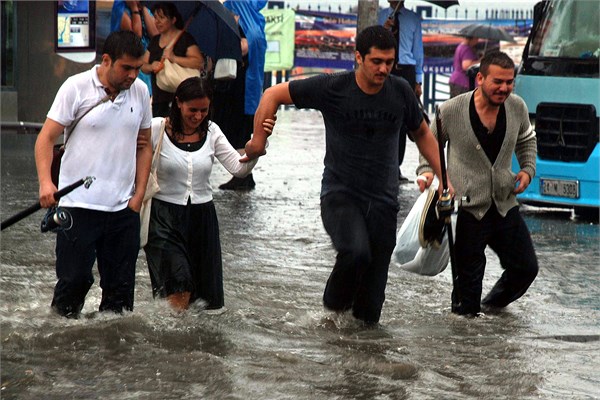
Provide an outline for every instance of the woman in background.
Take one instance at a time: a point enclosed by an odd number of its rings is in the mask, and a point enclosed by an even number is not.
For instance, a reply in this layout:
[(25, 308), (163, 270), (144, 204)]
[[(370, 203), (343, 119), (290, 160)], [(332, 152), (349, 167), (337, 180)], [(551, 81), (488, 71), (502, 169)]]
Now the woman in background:
[(450, 87), (450, 97), (452, 98), (457, 96), (470, 90), (469, 79), (467, 75), (467, 70), (473, 65), (479, 63), (479, 58), (476, 53), (475, 50), (479, 40), (477, 37), (464, 37), (456, 49), (454, 55), (453, 67), (454, 69), (449, 81)]
[[(156, 84), (156, 75), (162, 67), (161, 61), (163, 57), (173, 63), (177, 63), (181, 66), (200, 70), (204, 64), (203, 56), (193, 37), (187, 32), (181, 32), (183, 25), (183, 20), (175, 5), (171, 2), (161, 2), (153, 6), (152, 10), (154, 14), (157, 29), (159, 34), (153, 37), (150, 42), (144, 59), (145, 63), (142, 67), (142, 72), (152, 73), (152, 90), (153, 96), (152, 107), (153, 117), (167, 117), (174, 94), (161, 90)], [(182, 34), (172, 48), (167, 47), (178, 34)]]
[[(111, 13), (111, 32), (119, 30), (125, 30), (134, 32), (136, 36), (140, 37), (145, 50), (147, 50), (150, 40), (158, 34), (153, 15), (149, 8), (143, 5), (141, 1), (132, 1), (114, 0), (113, 7)], [(152, 95), (152, 86), (150, 74), (145, 73), (141, 71), (138, 76), (147, 86), (151, 97)]]

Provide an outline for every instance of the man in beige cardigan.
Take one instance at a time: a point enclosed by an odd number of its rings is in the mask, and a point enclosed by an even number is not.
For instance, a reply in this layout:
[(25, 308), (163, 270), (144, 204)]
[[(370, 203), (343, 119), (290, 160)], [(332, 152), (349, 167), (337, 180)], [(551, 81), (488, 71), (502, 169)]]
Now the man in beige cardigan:
[[(457, 198), (467, 199), (461, 202), (456, 223), (455, 257), (457, 277), (452, 295), (452, 312), (463, 315), (476, 315), (480, 312), (482, 303), (487, 309), (503, 308), (523, 295), (537, 276), (538, 264), (529, 231), (519, 211), (516, 195), (523, 192), (531, 182), (536, 170), (536, 137), (529, 120), (528, 110), (522, 99), (511, 93), (514, 85), (514, 62), (504, 53), (496, 51), (488, 54), (481, 61), (480, 71), (477, 75), (478, 88), (449, 100), (440, 107), (443, 132), (438, 132), (434, 124), (432, 131), (444, 142), (448, 142), (448, 177), (452, 182)], [(490, 292), (481, 303), (482, 285), (486, 262), (485, 249), (488, 245), (497, 254), (504, 272)], [(416, 173), (427, 178), (417, 181), (422, 191), (432, 183), (433, 171), (422, 156)], [(521, 170), (515, 175), (511, 170), (511, 158), (515, 151)]]

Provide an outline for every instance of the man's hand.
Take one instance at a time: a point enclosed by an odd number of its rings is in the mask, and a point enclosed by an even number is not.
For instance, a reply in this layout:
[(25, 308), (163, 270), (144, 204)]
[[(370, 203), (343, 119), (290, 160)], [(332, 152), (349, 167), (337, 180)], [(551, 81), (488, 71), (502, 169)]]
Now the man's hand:
[(394, 26), (395, 23), (393, 18), (387, 18), (383, 25), (384, 28), (388, 30), (391, 30)]
[(416, 178), (416, 182), (419, 187), (420, 192), (424, 192), (425, 189), (431, 186), (432, 183), (434, 178), (434, 174), (430, 172), (426, 172)]
[(515, 183), (519, 182), (518, 183), (518, 186), (513, 190), (514, 194), (519, 194), (524, 192), (530, 184), (531, 178), (528, 173), (524, 171), (520, 171), (517, 175), (515, 179)]
[(132, 210), (138, 213), (140, 212), (143, 200), (139, 196), (135, 196), (131, 198), (128, 203), (128, 207)]
[(422, 94), (422, 84), (420, 83), (416, 83), (414, 88), (415, 94), (418, 97), (416, 98), (420, 98)]
[[(266, 149), (260, 150), (261, 146), (257, 146), (252, 139), (247, 142), (245, 149), (245, 155), (238, 161), (245, 163), (257, 158), (261, 156), (266, 154)], [(271, 135), (276, 122), (277, 117), (275, 116), (271, 119), (265, 119), (262, 125), (268, 137)]]
[(52, 182), (48, 182), (40, 185), (39, 190), (39, 201), (42, 208), (49, 208), (55, 206), (57, 202), (54, 197), (54, 195), (57, 191), (56, 186)]
[(258, 158), (266, 154), (266, 150), (264, 146), (260, 146), (253, 142), (253, 139), (250, 139), (245, 146), (245, 155), (238, 161), (245, 163)]
[[(426, 172), (416, 177), (416, 182), (419, 187), (420, 192), (423, 192), (425, 189), (430, 187), (432, 183), (435, 175), (431, 172)], [(449, 179), (447, 178), (448, 187), (450, 195), (454, 196), (455, 191)], [(441, 196), (443, 189), (441, 183), (438, 188), (438, 192)]]

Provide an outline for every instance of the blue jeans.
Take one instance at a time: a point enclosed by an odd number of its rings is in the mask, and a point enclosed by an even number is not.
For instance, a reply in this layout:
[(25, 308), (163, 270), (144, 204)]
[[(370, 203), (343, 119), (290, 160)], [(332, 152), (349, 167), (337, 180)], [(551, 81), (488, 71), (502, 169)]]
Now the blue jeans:
[(361, 200), (344, 193), (336, 192), (328, 194), (321, 199), (321, 215), (325, 229), (330, 236), (337, 253), (336, 262), (327, 282), (323, 298), (324, 306), (328, 309), (340, 312), (352, 309), (354, 317), (370, 324), (376, 324), (379, 320), (385, 297), (385, 292), (391, 255), (395, 246), (398, 208), (378, 202)]
[(61, 315), (69, 317), (77, 317), (83, 307), (86, 296), (94, 281), (92, 270), (95, 261), (97, 261), (102, 291), (102, 297), (99, 311), (123, 312), (123, 309), (133, 311), (135, 276), (135, 270), (140, 241), (140, 219), (139, 214), (128, 208), (115, 212), (107, 212), (76, 208), (65, 208), (73, 216), (73, 226), (69, 231), (58, 231), (56, 246), (56, 272), (58, 280), (55, 287), (52, 307)]
[(530, 234), (525, 222), (519, 212), (518, 207), (512, 208), (504, 218), (499, 214), (494, 204), (481, 220), (477, 220), (473, 215), (466, 211), (460, 210), (457, 217), (456, 231), (455, 252), (456, 269), (458, 277), (455, 288), (452, 293), (452, 311), (458, 314), (477, 314), (481, 308), (482, 283), (486, 264), (485, 249), (488, 245), (498, 256), (504, 272), (490, 292), (483, 300), (483, 304), (499, 308), (504, 307), (521, 297), (529, 287), (537, 275), (538, 271), (538, 264)]

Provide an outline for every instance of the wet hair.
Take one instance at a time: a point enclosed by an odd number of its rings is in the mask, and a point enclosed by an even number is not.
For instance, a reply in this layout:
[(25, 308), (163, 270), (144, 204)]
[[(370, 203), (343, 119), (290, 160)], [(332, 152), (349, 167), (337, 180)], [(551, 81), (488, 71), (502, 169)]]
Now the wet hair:
[(481, 61), (479, 71), (483, 76), (487, 76), (489, 69), (490, 65), (494, 65), (498, 66), (503, 69), (510, 69), (514, 70), (515, 66), (514, 62), (506, 53), (499, 51), (495, 50), (485, 54)]
[(153, 14), (156, 14), (156, 11), (159, 10), (168, 18), (176, 18), (175, 24), (174, 24), (177, 29), (183, 29), (184, 24), (183, 22), (183, 18), (179, 12), (177, 8), (173, 2), (159, 2), (154, 5), (151, 10)]
[[(176, 139), (182, 139), (183, 135), (183, 127), (181, 110), (176, 101), (185, 102), (197, 99), (208, 98), (212, 106), (213, 90), (207, 78), (191, 77), (181, 82), (175, 92), (169, 115), (169, 119), (171, 126), (172, 135), (174, 135)], [(204, 133), (208, 132), (209, 118), (211, 114), (211, 109), (209, 108), (208, 116), (203, 120), (198, 128), (200, 133)]]
[(372, 47), (382, 50), (395, 49), (396, 47), (396, 41), (392, 33), (380, 25), (373, 25), (375, 26), (370, 26), (362, 30), (356, 37), (356, 49), (364, 59), (368, 53), (369, 54)]
[(144, 47), (140, 38), (135, 35), (132, 31), (127, 31), (120, 30), (111, 33), (106, 39), (103, 46), (102, 54), (107, 54), (111, 59), (114, 62), (126, 55), (136, 58), (142, 57), (145, 53)]

